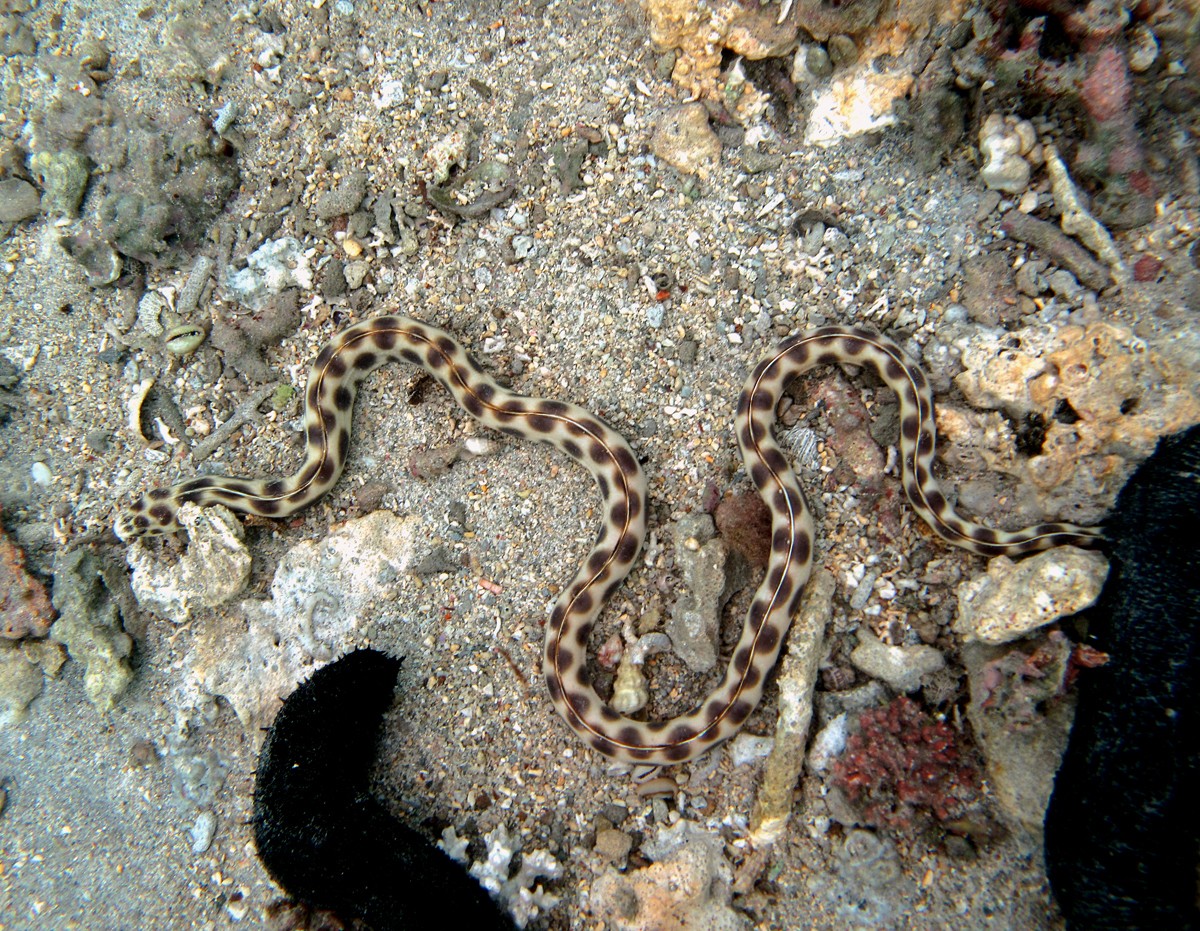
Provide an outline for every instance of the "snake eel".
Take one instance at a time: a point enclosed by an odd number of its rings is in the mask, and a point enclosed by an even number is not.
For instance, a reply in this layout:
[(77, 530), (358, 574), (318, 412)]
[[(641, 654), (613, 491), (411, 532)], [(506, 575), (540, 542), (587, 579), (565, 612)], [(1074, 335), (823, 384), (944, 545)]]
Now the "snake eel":
[(305, 397), (306, 449), (303, 465), (291, 477), (255, 480), (207, 475), (148, 492), (120, 515), (114, 530), (123, 540), (178, 531), (177, 510), (185, 502), (220, 505), (269, 518), (289, 515), (321, 498), (337, 482), (347, 459), (355, 391), (364, 377), (384, 363), (401, 360), (420, 367), (443, 384), (462, 408), (484, 425), (511, 435), (549, 443), (583, 465), (593, 476), (604, 505), (598, 539), (555, 604), (546, 626), (543, 669), (553, 706), (575, 732), (596, 751), (621, 761), (668, 765), (693, 759), (736, 733), (759, 702), (767, 675), (773, 669), (813, 562), (813, 522), (796, 478), (772, 433), (776, 407), (785, 386), (795, 375), (820, 364), (849, 363), (874, 369), (899, 398), (903, 488), (916, 512), (946, 541), (985, 556), (1023, 554), (1063, 544), (1089, 544), (1099, 537), (1099, 529), (1050, 522), (1015, 531), (990, 530), (958, 516), (934, 479), (935, 424), (931, 388), (924, 373), (893, 342), (858, 328), (826, 327), (789, 338), (758, 363), (745, 384), (737, 407), (736, 434), (746, 469), (771, 513), (771, 546), (766, 575), (754, 596), (721, 683), (692, 711), (668, 720), (644, 722), (614, 712), (592, 687), (585, 664), (589, 633), (604, 603), (622, 583), (640, 553), (646, 525), (646, 479), (639, 461), (625, 439), (588, 410), (567, 402), (522, 396), (502, 387), (485, 372), (458, 341), (440, 329), (405, 316), (391, 315), (367, 320), (341, 331), (321, 350), (309, 374)]

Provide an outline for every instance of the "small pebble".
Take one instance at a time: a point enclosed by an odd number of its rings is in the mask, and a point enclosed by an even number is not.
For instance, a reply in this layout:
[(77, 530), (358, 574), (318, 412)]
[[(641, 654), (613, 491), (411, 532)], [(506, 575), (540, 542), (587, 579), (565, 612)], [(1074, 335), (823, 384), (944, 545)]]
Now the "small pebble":
[(734, 766), (742, 766), (766, 758), (773, 748), (775, 742), (773, 737), (765, 737), (748, 734), (743, 732), (737, 735), (729, 744), (729, 754)]
[(618, 867), (624, 866), (632, 848), (633, 842), (630, 836), (621, 831), (609, 828), (597, 832), (594, 848), (596, 853)]
[(200, 813), (190, 831), (192, 839), (192, 853), (199, 855), (208, 850), (215, 834), (216, 824), (216, 816), (212, 811), (206, 810)]

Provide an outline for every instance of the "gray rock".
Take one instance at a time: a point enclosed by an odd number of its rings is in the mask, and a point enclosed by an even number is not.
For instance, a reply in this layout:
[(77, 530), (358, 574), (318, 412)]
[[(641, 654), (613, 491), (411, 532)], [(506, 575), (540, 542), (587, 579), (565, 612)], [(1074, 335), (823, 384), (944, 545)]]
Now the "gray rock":
[(370, 270), (370, 264), (364, 261), (358, 261), (347, 264), (344, 269), (344, 276), (347, 287), (351, 290), (357, 290), (362, 286)]
[(38, 152), (31, 160), (30, 166), (44, 188), (43, 204), (47, 213), (53, 216), (76, 217), (90, 177), (89, 159), (81, 153), (70, 149), (57, 152)]
[(1059, 765), (1066, 746), (1074, 714), (1074, 701), (1066, 697), (1043, 703), (1044, 714), (1016, 727), (1002, 709), (985, 710), (983, 706), (992, 696), (991, 664), (1004, 655), (1007, 649), (975, 642), (963, 645), (962, 657), (967, 670), (970, 696), (968, 716), (984, 759), (992, 794), (1009, 820), (1028, 831), (1039, 848), (1045, 812)]
[(434, 547), (431, 551), (414, 564), (411, 570), (413, 574), (420, 576), (428, 576), (446, 573), (454, 573), (462, 569), (462, 563), (453, 550), (443, 544)]
[(774, 746), (774, 738), (754, 735), (743, 732), (734, 737), (728, 745), (729, 756), (734, 766), (739, 767), (765, 759), (771, 752)]
[(782, 155), (778, 153), (762, 152), (752, 147), (746, 147), (742, 153), (743, 166), (748, 173), (755, 174), (772, 170), (778, 167), (782, 162)]
[(704, 672), (716, 665), (719, 648), (721, 611), (731, 594), (747, 583), (747, 572), (744, 560), (739, 557), (731, 559), (731, 551), (724, 541), (711, 538), (715, 530), (711, 517), (704, 513), (686, 516), (676, 524), (673, 534), (676, 540), (676, 561), (682, 574), (685, 590), (674, 606), (665, 628), (677, 654), (694, 672)]
[(308, 291), (312, 286), (312, 274), (303, 244), (291, 237), (284, 237), (277, 240), (265, 242), (247, 257), (247, 267), (236, 270), (227, 267), (223, 284), (229, 296), (240, 303), (256, 310), (260, 309), (271, 295), (276, 295), (294, 286)]
[(39, 666), (29, 660), (19, 645), (4, 639), (0, 639), (0, 728), (7, 724), (23, 720), (32, 701), (40, 695), (43, 687), (43, 674)]
[(908, 693), (915, 691), (921, 686), (923, 678), (945, 667), (945, 659), (941, 652), (932, 647), (923, 645), (907, 646), (892, 646), (885, 644), (866, 631), (859, 631), (860, 643), (849, 656), (853, 665), (864, 673), (885, 682), (897, 692)]
[(366, 194), (366, 174), (362, 172), (354, 172), (344, 177), (336, 189), (319, 196), (314, 206), (314, 211), (322, 220), (329, 220), (339, 216), (352, 214), (357, 211)]
[(36, 216), (40, 210), (40, 195), (32, 185), (22, 179), (10, 178), (0, 182), (0, 223), (18, 223)]
[(594, 849), (597, 854), (617, 867), (623, 867), (632, 848), (633, 840), (629, 835), (621, 831), (611, 828), (597, 832)]

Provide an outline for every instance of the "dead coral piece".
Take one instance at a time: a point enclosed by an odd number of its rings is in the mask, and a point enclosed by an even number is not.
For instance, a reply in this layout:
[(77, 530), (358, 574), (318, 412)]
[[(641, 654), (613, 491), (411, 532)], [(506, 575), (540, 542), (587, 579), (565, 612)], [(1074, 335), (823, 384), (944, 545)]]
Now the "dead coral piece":
[(416, 563), (419, 521), (383, 510), (343, 523), (320, 541), (299, 543), (281, 558), (271, 583), (271, 600), (245, 599), (232, 608), (240, 622), (232, 624), (225, 607), (219, 615), (209, 612), (197, 621), (193, 646), (185, 663), (188, 688), (196, 693), (196, 699), (217, 695), (228, 701), (249, 735), (258, 741), (278, 710), (279, 702), (311, 674), (316, 663), (342, 653), (371, 634), (371, 625), (391, 590), (390, 581)]
[(1073, 702), (1060, 699), (1069, 667), (1070, 644), (1060, 632), (1052, 632), (1049, 638), (1021, 648), (989, 646), (976, 641), (965, 644), (962, 655), (967, 669), (971, 700), (966, 711), (984, 758), (991, 794), (1007, 818), (1036, 838), (1040, 837), (1055, 774), (1066, 746), (1073, 713)]
[(649, 866), (623, 874), (608, 868), (593, 885), (590, 906), (593, 915), (608, 921), (615, 931), (749, 931), (750, 921), (730, 906), (732, 873), (723, 855), (724, 844), (720, 838), (685, 820), (661, 832), (645, 852), (656, 861)]
[(1060, 211), (1062, 228), (1065, 233), (1077, 237), (1102, 261), (1108, 266), (1114, 282), (1122, 286), (1129, 281), (1129, 271), (1108, 232), (1084, 206), (1067, 170), (1054, 146), (1046, 146), (1046, 163), (1055, 199), (1056, 208)]
[(965, 638), (996, 644), (1014, 641), (1060, 618), (1074, 614), (1092, 604), (1098, 596), (1107, 573), (1108, 563), (1102, 554), (1067, 545), (1034, 555), (1017, 563), (1004, 556), (998, 556), (989, 561), (987, 573), (968, 580), (958, 586), (959, 613), (954, 625), (955, 631)]
[(708, 111), (702, 103), (694, 102), (681, 105), (668, 110), (658, 121), (651, 140), (651, 148), (655, 155), (682, 173), (698, 175), (702, 179), (706, 179), (719, 162), (721, 151), (721, 142), (708, 124)]
[(788, 647), (777, 678), (779, 714), (774, 734), (774, 745), (769, 756), (751, 815), (750, 836), (755, 848), (759, 850), (783, 837), (794, 805), (794, 789), (803, 769), (805, 750), (813, 708), (813, 698), (818, 676), (818, 666), (823, 654), (824, 632), (832, 615), (832, 599), (835, 589), (834, 576), (825, 570), (817, 570), (807, 583), (797, 614), (788, 635)]
[(896, 692), (912, 693), (920, 688), (927, 677), (945, 668), (945, 658), (937, 648), (922, 644), (897, 646), (884, 643), (864, 628), (859, 633), (859, 642), (852, 652), (850, 658), (852, 664), (865, 674), (885, 682)]
[(686, 515), (674, 525), (673, 534), (676, 540), (676, 561), (683, 580), (683, 591), (673, 608), (665, 629), (677, 654), (694, 672), (703, 672), (715, 666), (718, 655), (722, 609), (732, 595), (747, 583), (746, 563), (732, 551), (723, 540), (713, 538), (713, 521), (706, 513)]
[(24, 552), (14, 544), (5, 531), (0, 527), (0, 637), (12, 640), (28, 637), (45, 637), (55, 618), (55, 612), (44, 586), (26, 571)]
[(35, 663), (30, 661), (19, 645), (0, 640), (0, 727), (22, 721), (27, 715), (28, 706), (40, 695), (43, 687), (43, 672)]
[(718, 85), (723, 50), (755, 60), (783, 55), (789, 51), (797, 34), (796, 23), (790, 20), (778, 24), (775, 8), (747, 5), (735, 0), (719, 0), (711, 4), (688, 0), (643, 0), (652, 41), (662, 49), (677, 48), (679, 52), (672, 75), (673, 81), (692, 96), (720, 100)]
[(511, 859), (520, 851), (520, 839), (512, 835), (505, 824), (501, 823), (485, 836), (488, 856), (470, 867), (469, 873), (512, 914), (515, 925), (522, 929), (534, 918), (553, 909), (559, 903), (559, 897), (544, 890), (542, 884), (536, 884), (537, 878), (558, 879), (562, 874), (562, 866), (547, 850), (528, 851), (523, 854), (519, 868), (510, 876)]
[(1158, 438), (1200, 422), (1200, 405), (1194, 373), (1196, 353), (1200, 351), (1200, 325), (1183, 321), (1169, 332), (1143, 340), (1124, 327), (1102, 322), (1083, 326), (1039, 324), (1011, 332), (1008, 347), (997, 354), (992, 337), (981, 331), (955, 342), (968, 369), (954, 379), (970, 404), (1004, 410), (1009, 418), (1025, 418), (1035, 413), (1045, 430), (1034, 445), (1018, 451), (1011, 421), (998, 415), (941, 406), (938, 413), (939, 434), (945, 441), (940, 454), (947, 461), (1015, 476), (1014, 503), (1024, 509), (1023, 521), (1059, 518), (1094, 524), (1106, 507), (1098, 489), (1114, 494), (1133, 464), (1151, 453)]
[[(1068, 686), (1072, 670), (1073, 645), (1060, 630), (1052, 630), (1038, 643), (1025, 649), (1015, 647), (983, 665), (980, 672), (981, 691), (986, 696), (980, 704), (980, 710), (1002, 714), (1009, 726), (1019, 728), (1032, 724), (1041, 718), (1045, 702), (1062, 696)], [(1088, 655), (1106, 656), (1093, 650)]]
[(189, 503), (183, 505), (179, 512), (179, 522), (189, 538), (187, 552), (177, 559), (160, 557), (143, 539), (136, 540), (127, 548), (126, 559), (132, 571), (131, 584), (135, 596), (142, 607), (177, 624), (186, 623), (197, 608), (223, 604), (240, 593), (250, 579), (251, 557), (244, 543), (242, 526), (232, 512), (220, 506), (205, 508)]
[(90, 701), (102, 712), (110, 711), (133, 677), (129, 663), (134, 641), (122, 628), (119, 608), (102, 580), (102, 570), (95, 557), (83, 549), (55, 556), (52, 600), (60, 615), (50, 630), (50, 636), (66, 647), (71, 658), (85, 665), (84, 687)]
[(979, 132), (979, 149), (986, 162), (980, 169), (980, 175), (987, 188), (1020, 195), (1027, 187), (1033, 170), (1027, 158), (1037, 142), (1036, 134), (1030, 122), (1010, 116), (1004, 117), (997, 113), (992, 113), (984, 121)]

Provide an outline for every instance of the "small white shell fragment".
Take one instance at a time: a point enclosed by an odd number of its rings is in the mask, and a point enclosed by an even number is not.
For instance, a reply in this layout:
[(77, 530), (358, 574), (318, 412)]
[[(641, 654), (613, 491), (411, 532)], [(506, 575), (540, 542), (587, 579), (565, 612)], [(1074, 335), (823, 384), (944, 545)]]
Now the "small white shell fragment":
[(127, 407), (128, 415), (127, 424), (131, 432), (147, 446), (154, 442), (143, 433), (141, 425), (141, 413), (144, 402), (155, 382), (155, 378), (147, 378), (134, 385)]
[(502, 443), (495, 439), (478, 436), (472, 436), (465, 439), (462, 444), (462, 449), (466, 454), (477, 457), (494, 456), (502, 447)]
[(1157, 38), (1152, 30), (1144, 23), (1140, 23), (1131, 30), (1128, 63), (1131, 70), (1137, 73), (1142, 73), (1148, 70), (1158, 58), (1160, 47)]

